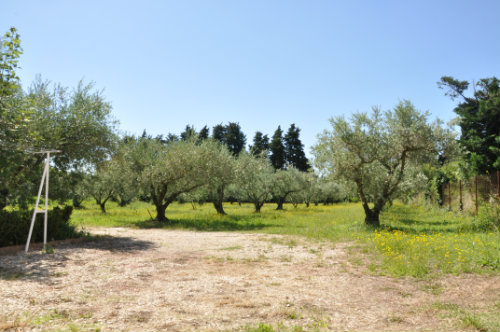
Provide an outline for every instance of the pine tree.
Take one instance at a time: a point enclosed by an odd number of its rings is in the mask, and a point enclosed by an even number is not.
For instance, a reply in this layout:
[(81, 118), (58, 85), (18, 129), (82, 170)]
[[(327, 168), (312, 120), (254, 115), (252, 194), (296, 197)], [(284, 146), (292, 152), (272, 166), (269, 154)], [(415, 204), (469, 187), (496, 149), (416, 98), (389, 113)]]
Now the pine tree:
[(484, 174), (486, 171), (491, 172), (495, 170), (500, 170), (500, 80), (495, 77), (482, 79), (475, 84), (473, 96), (466, 96), (465, 93), (469, 86), (469, 82), (465, 81), (461, 81), (445, 75), (438, 84), (442, 88), (448, 88), (446, 95), (450, 96), (452, 100), (461, 96), (462, 100), (453, 110), (458, 114), (459, 124), (461, 128), (461, 136), (459, 142), (467, 151), (464, 157), (469, 163), (473, 170), (478, 174)]
[(269, 147), (271, 152), (270, 159), (272, 166), (276, 169), (284, 169), (286, 163), (285, 152), (285, 148), (283, 142), (283, 138), (282, 136), (283, 132), (279, 125), (277, 129), (273, 135), (272, 140)]
[(191, 125), (186, 125), (185, 129), (180, 135), (180, 139), (184, 141), (188, 140), (197, 135), (197, 133), (193, 126)]
[(253, 144), (250, 148), (250, 153), (255, 156), (259, 156), (265, 153), (265, 157), (269, 156), (268, 155), (269, 145), (269, 139), (267, 135), (263, 135), (263, 133), (259, 131), (257, 131), (253, 139)]
[(306, 172), (310, 167), (310, 166), (304, 152), (304, 147), (299, 137), (300, 133), (300, 129), (293, 124), (292, 123), (290, 127), (284, 138), (285, 154), (285, 158), (287, 163), (301, 171)]

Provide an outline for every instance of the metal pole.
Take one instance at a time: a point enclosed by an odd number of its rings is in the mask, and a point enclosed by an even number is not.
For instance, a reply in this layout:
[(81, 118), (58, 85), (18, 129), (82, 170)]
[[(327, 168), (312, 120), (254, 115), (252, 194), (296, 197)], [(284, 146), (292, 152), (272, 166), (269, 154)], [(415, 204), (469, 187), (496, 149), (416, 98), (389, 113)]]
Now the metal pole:
[(47, 235), (48, 215), (48, 203), (49, 183), (49, 175), (50, 167), (49, 169), (50, 161), (50, 152), (47, 152), (47, 156), (46, 161), (47, 169), (45, 187), (45, 203), (44, 224), (44, 239), (43, 246), (44, 250), (46, 247), (47, 239)]
[[(47, 150), (49, 151), (32, 152), (35, 153), (46, 153), (46, 160), (41, 182), (40, 185), (33, 214), (27, 241), (26, 243), (25, 252), (28, 252), (31, 238), (37, 213), (44, 212), (44, 231), (43, 248), (46, 249), (47, 237), (48, 215), (48, 203), (49, 181), (50, 157), (50, 153), (55, 153), (62, 152), (59, 150)], [(44, 182), (45, 180), (45, 209), (42, 211), (38, 209), (40, 198)]]
[(46, 175), (48, 171), (48, 166), (46, 163), (44, 170), (37, 197), (32, 219), (29, 232), (25, 248), (25, 252), (28, 252), (30, 240), (31, 240), (32, 233), (36, 216), (39, 202), (41, 195), (42, 190)]

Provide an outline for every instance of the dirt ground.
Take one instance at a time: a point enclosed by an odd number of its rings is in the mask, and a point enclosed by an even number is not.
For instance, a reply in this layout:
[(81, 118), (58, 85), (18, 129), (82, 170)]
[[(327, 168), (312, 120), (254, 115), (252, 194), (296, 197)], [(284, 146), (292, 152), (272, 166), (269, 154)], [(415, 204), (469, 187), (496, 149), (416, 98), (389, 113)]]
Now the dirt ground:
[(307, 330), (334, 330), (381, 331), (474, 330), (462, 324), (457, 317), (441, 312), (442, 308), (473, 308), (478, 311), (499, 301), (500, 277), (454, 276), (431, 280), (399, 279), (370, 275), (364, 268), (350, 263), (346, 253), (346, 244), (335, 245), (308, 241), (304, 239), (272, 235), (213, 232), (209, 233), (153, 229), (149, 230), (95, 228), (90, 233), (103, 235), (96, 240), (59, 244), (53, 254), (42, 254), (38, 251), (0, 255), (0, 330), (32, 331), (62, 329), (73, 331), (97, 330), (106, 331), (199, 331), (240, 330), (263, 323), (282, 324), (283, 328), (300, 326)]

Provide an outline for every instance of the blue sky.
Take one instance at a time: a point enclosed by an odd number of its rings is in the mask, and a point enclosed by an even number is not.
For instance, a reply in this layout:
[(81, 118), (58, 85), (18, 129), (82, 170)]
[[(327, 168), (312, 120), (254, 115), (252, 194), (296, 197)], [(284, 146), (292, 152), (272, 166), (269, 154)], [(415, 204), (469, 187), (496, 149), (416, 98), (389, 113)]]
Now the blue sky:
[(21, 35), (24, 53), (20, 61), (19, 76), (26, 87), (39, 73), (45, 79), (73, 88), (80, 79), (95, 82), (113, 106), (113, 114), (120, 122), (120, 129), (138, 135), (145, 129), (152, 134), (180, 133), (187, 123), (199, 130), (206, 124), (211, 127), (219, 123), (238, 122), (247, 136), (247, 143), (251, 143), (255, 131), (259, 130), (271, 136), (279, 124), (286, 129), (294, 122), (301, 130), (301, 137), (307, 152), (316, 141), (316, 135), (329, 126), (329, 117), (360, 111), (369, 111), (374, 104), (389, 110), (401, 99), (410, 99), (420, 110), (429, 110), (433, 116), (447, 121), (454, 117), (454, 104), (435, 83), (445, 74), (469, 81), (500, 75), (500, 0), (407, 0), (281, 1), (275, 0), (179, 1), (41, 1), (3, 0), (0, 13), (0, 30), (2, 34), (15, 25)]

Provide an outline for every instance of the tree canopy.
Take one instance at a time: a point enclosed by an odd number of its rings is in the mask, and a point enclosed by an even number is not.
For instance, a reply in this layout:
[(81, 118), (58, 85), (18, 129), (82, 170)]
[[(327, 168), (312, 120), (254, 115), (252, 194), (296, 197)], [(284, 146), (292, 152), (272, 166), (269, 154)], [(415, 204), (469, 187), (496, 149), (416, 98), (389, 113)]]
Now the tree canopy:
[(420, 112), (408, 101), (401, 101), (392, 110), (383, 112), (375, 106), (371, 114), (363, 113), (354, 113), (349, 123), (342, 116), (330, 119), (332, 131), (325, 131), (319, 137), (319, 142), (313, 149), (318, 167), (328, 172), (336, 179), (354, 183), (365, 212), (365, 223), (369, 225), (380, 226), (379, 215), (387, 202), (398, 196), (404, 181), (412, 181), (414, 177), (408, 177), (407, 171), (411, 163), (435, 153), (436, 146), (434, 133), (431, 125), (427, 123), (427, 113)]
[[(39, 167), (43, 160), (43, 155), (34, 155), (29, 152), (45, 149), (59, 149), (61, 153), (54, 155), (53, 162), (56, 169), (65, 171), (98, 163), (108, 157), (113, 148), (116, 139), (115, 130), (115, 122), (111, 117), (111, 105), (105, 100), (100, 91), (95, 91), (93, 83), (87, 84), (80, 82), (73, 91), (37, 78), (27, 92), (23, 91), (15, 72), (19, 57), (22, 53), (20, 38), (15, 28), (11, 28), (0, 41), (0, 210), (8, 204), (21, 204), (25, 206), (31, 195), (32, 189), (40, 179)], [(56, 172), (55, 175), (64, 173)]]
[(443, 76), (438, 84), (440, 88), (447, 89), (445, 94), (453, 99), (460, 98), (463, 100), (454, 108), (455, 113), (459, 116), (459, 123), (461, 130), (460, 144), (466, 149), (465, 158), (476, 173), (483, 174), (487, 171), (500, 170), (500, 81), (495, 77), (482, 79), (474, 85), (474, 92), (472, 97), (464, 95), (469, 86), (469, 82), (465, 81), (461, 81), (449, 76)]

